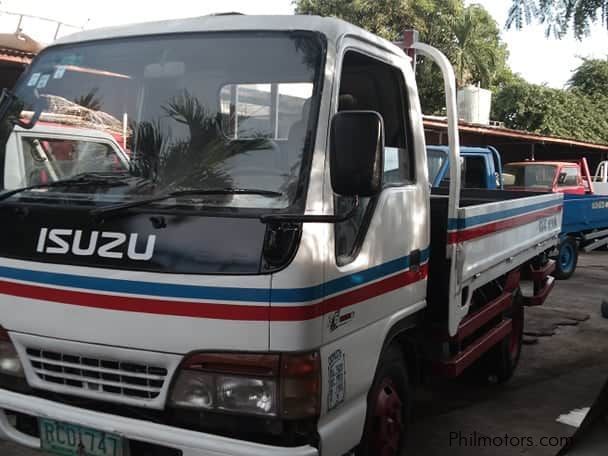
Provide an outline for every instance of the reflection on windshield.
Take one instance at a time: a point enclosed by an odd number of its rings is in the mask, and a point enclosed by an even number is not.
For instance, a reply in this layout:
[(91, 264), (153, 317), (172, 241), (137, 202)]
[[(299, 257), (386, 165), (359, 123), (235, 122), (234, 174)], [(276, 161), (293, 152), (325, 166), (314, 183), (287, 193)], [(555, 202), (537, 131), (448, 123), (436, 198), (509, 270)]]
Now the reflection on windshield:
[[(155, 185), (121, 187), (115, 195), (118, 203), (179, 189), (230, 188), (253, 188), (278, 193), (283, 196), (233, 195), (223, 198), (222, 205), (268, 208), (290, 206), (303, 192), (301, 169), (312, 140), (313, 114), (310, 109), (319, 93), (316, 84), (321, 67), (322, 48), (316, 35), (308, 33), (237, 34), (233, 33), (112, 40), (108, 42), (51, 48), (42, 53), (16, 90), (19, 101), (12, 110), (13, 117), (26, 123), (40, 113), (35, 126), (30, 129), (16, 127), (10, 131), (8, 120), (2, 123), (5, 160), (4, 188), (9, 189), (52, 182), (83, 173), (129, 172)], [(95, 186), (83, 187), (81, 193), (97, 193)]]
[(427, 162), (429, 173), (429, 182), (434, 183), (435, 180), (443, 164), (447, 158), (446, 154), (429, 150), (427, 152)]
[(504, 169), (503, 178), (503, 183), (506, 188), (512, 186), (517, 187), (542, 188), (551, 188), (555, 177), (556, 167), (552, 165), (543, 165), (527, 164), (525, 165), (506, 165)]

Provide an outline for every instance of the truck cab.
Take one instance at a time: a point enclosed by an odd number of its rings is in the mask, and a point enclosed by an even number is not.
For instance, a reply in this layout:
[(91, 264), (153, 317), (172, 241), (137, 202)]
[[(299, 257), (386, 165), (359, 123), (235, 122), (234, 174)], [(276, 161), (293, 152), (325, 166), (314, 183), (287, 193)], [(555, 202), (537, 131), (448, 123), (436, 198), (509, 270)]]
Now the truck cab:
[(596, 171), (593, 177), (593, 186), (595, 194), (608, 195), (608, 161), (602, 161), (596, 166)]
[(543, 161), (530, 161), (510, 163), (504, 166), (503, 183), (506, 189), (516, 190), (547, 191), (578, 195), (583, 195), (592, 191), (590, 182), (588, 166), (585, 158), (577, 162)]
[[(506, 382), (514, 373), (521, 354), (525, 305), (541, 305), (553, 287), (553, 264), (545, 253), (555, 247), (561, 221), (562, 195), (461, 189), (461, 167), (449, 167), (450, 187), (430, 190), (421, 108), (411, 59), (403, 50), (415, 50), (438, 63), (445, 83), (450, 162), (460, 163), (454, 70), (445, 56), (423, 42), (395, 45), (341, 20), (308, 16), (257, 16), (221, 15), (87, 31), (63, 38), (42, 52), (0, 106), (0, 152), (1, 161), (0, 226), (0, 437), (53, 454), (231, 456), (341, 456), (357, 449), (359, 455), (399, 456), (404, 447), (414, 383), (432, 374), (453, 378), (470, 371), (479, 381)], [(31, 132), (52, 118), (62, 139), (76, 134), (72, 127), (85, 124), (101, 138), (120, 131), (126, 169), (70, 168), (47, 181), (10, 181), (28, 158), (52, 165), (59, 155), (15, 146), (18, 127)], [(67, 107), (61, 100), (79, 100), (90, 108)], [(528, 294), (519, 284), (525, 280), (533, 283)], [(95, 163), (104, 164), (105, 154), (97, 154)], [(50, 130), (36, 139), (50, 141)]]
[[(462, 188), (502, 189), (502, 168), (500, 154), (495, 148), (491, 146), (485, 147), (461, 147), (460, 152), (461, 160)], [(429, 178), (432, 187), (449, 187), (449, 151), (447, 146), (427, 145), (427, 159), (429, 170)]]

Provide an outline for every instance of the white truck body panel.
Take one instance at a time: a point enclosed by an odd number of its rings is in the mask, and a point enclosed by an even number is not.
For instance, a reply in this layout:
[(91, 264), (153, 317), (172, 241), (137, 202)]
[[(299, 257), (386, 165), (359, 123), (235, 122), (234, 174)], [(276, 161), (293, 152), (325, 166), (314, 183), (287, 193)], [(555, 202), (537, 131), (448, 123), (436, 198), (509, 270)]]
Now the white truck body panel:
[[(91, 344), (108, 347), (120, 340), (120, 346), (136, 349), (181, 354), (200, 349), (201, 343), (218, 350), (233, 350), (246, 346), (253, 350), (268, 350), (268, 323), (267, 319), (270, 276), (239, 277), (239, 287), (233, 287), (234, 283), (228, 275), (215, 277), (184, 275), (176, 276), (146, 272), (99, 269), (57, 265), (41, 264), (16, 260), (3, 259), (0, 275), (4, 285), (4, 292), (0, 297), (0, 312), (3, 316), (3, 324), (14, 331)], [(35, 315), (40, 318), (25, 319), (23, 315)], [(171, 337), (156, 337), (171, 333)], [(94, 322), (94, 324), (82, 324), (77, 322)], [(226, 331), (230, 331), (231, 337), (226, 337)]]

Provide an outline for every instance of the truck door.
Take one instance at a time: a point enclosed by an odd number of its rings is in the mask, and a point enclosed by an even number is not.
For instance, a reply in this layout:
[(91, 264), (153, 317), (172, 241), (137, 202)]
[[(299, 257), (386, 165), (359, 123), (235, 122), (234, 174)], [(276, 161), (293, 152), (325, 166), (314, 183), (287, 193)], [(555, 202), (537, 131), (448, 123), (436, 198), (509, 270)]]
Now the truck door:
[[(383, 120), (385, 132), (384, 167), (384, 188), (378, 196), (373, 198), (362, 198), (356, 215), (347, 221), (335, 224), (328, 248), (333, 250), (325, 270), (324, 339), (326, 353), (340, 352), (348, 373), (345, 388), (346, 400), (365, 394), (371, 382), (381, 347), (390, 327), (398, 320), (425, 306), (429, 238), (428, 229), (428, 189), (424, 138), (417, 102), (411, 102), (417, 95), (408, 61), (403, 57), (394, 56), (394, 61), (387, 60), (388, 53), (353, 41), (342, 51), (337, 88), (333, 98), (337, 101), (334, 111), (353, 110), (370, 110), (378, 112)], [(353, 206), (352, 198), (339, 197), (331, 193), (335, 213), (343, 213)], [(407, 85), (403, 75), (411, 79)], [(400, 66), (409, 71), (406, 75)]]

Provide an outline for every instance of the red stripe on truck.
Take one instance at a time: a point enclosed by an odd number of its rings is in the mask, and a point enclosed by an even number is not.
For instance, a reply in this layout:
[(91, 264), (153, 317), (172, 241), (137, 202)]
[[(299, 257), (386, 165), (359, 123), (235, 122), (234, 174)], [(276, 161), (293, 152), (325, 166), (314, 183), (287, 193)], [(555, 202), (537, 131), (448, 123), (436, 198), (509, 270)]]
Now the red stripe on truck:
[(418, 271), (408, 270), (387, 278), (351, 291), (328, 298), (314, 305), (302, 306), (277, 306), (273, 305), (270, 309), (271, 315), (270, 321), (299, 321), (312, 319), (341, 309), (412, 284), (426, 278), (428, 274), (428, 262), (419, 267)]
[(247, 305), (164, 300), (127, 296), (119, 296), (53, 288), (6, 281), (0, 281), (0, 294), (91, 308), (151, 314), (227, 320), (248, 321), (298, 321), (309, 320), (397, 289), (414, 283), (425, 278), (428, 273), (428, 264), (423, 264), (418, 271), (407, 270), (365, 286), (326, 299), (318, 303), (309, 305), (287, 306)]
[(448, 232), (448, 243), (453, 244), (453, 243), (462, 242), (481, 237), (511, 228), (527, 224), (551, 215), (561, 212), (562, 206), (558, 205), (543, 210), (525, 214), (510, 218), (463, 230), (454, 231)]

